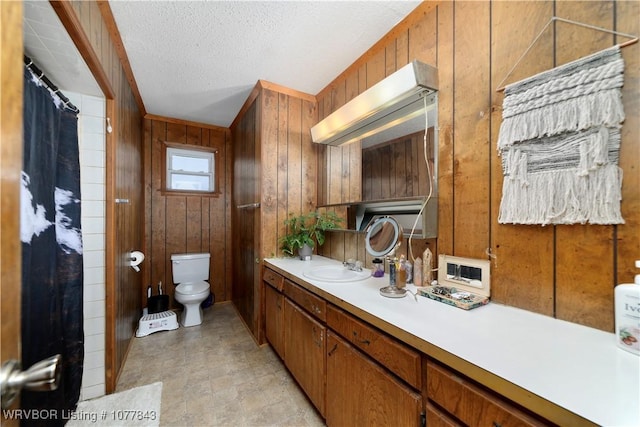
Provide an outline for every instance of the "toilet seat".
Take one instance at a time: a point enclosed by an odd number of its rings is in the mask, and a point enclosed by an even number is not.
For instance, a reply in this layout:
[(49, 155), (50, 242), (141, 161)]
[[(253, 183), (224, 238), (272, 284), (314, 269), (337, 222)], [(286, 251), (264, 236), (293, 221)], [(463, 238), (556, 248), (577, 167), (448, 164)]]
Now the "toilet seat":
[(176, 285), (175, 292), (186, 296), (189, 295), (193, 295), (198, 294), (209, 291), (210, 287), (209, 283), (205, 281), (196, 281), (198, 282), (183, 283)]

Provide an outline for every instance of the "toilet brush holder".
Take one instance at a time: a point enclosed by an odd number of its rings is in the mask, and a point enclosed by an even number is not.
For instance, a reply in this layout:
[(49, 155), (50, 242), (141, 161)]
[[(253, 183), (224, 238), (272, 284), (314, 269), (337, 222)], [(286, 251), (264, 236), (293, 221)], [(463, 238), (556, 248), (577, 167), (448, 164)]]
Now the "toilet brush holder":
[(163, 312), (168, 310), (169, 306), (169, 295), (157, 295), (155, 296), (148, 297), (148, 313), (150, 314)]

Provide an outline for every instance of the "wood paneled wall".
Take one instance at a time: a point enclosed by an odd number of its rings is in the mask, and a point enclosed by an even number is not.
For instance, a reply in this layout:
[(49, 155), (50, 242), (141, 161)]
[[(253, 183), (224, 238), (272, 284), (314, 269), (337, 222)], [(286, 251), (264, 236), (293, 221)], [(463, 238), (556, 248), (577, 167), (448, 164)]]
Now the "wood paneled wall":
[[(172, 278), (171, 254), (180, 253), (211, 253), (209, 281), (216, 302), (231, 300), (231, 224), (230, 215), (232, 154), (231, 149), (230, 130), (226, 128), (157, 117), (144, 119), (145, 245), (144, 250), (148, 260), (143, 271), (143, 282), (140, 292), (145, 306), (147, 284), (153, 285), (153, 294), (157, 295), (157, 284), (162, 281), (164, 293), (170, 295), (170, 307), (175, 308), (180, 305), (173, 298), (175, 288)], [(162, 191), (164, 159), (165, 152), (163, 148), (165, 142), (184, 144), (188, 146), (209, 147), (217, 150), (215, 163), (218, 191), (215, 195), (186, 194), (172, 194)]]
[[(496, 146), (501, 117), (502, 93), (495, 91), (503, 83), (511, 83), (628, 39), (568, 24), (556, 23), (541, 37), (504, 82), (504, 78), (553, 15), (629, 34), (640, 34), (640, 3), (633, 1), (542, 1), (513, 2), (492, 1), (429, 1), (421, 4), (403, 21), (318, 94), (319, 119), (324, 118), (354, 96), (410, 61), (417, 59), (436, 66), (439, 72), (439, 176), (439, 226), (437, 243), (439, 252), (459, 256), (486, 259), (490, 251), (492, 264), (492, 301), (502, 303), (608, 331), (613, 331), (613, 287), (619, 283), (631, 282), (635, 273), (633, 263), (640, 255), (640, 89), (639, 43), (622, 49), (625, 62), (625, 81), (623, 95), (626, 117), (623, 129), (620, 165), (624, 171), (622, 211), (626, 224), (617, 226), (574, 225), (570, 226), (526, 226), (497, 224), (497, 217), (502, 187), (502, 174)], [(359, 199), (361, 169), (348, 166), (359, 163), (360, 148), (355, 144), (343, 147), (321, 147), (319, 161), (327, 171), (319, 175), (319, 204), (338, 203)], [(348, 233), (332, 233), (330, 253), (347, 257), (359, 255), (360, 238)]]
[[(89, 66), (104, 92), (107, 99), (107, 115), (110, 119), (113, 132), (106, 135), (106, 220), (107, 224), (106, 259), (106, 381), (107, 394), (114, 391), (118, 376), (124, 362), (129, 343), (137, 326), (142, 306), (140, 293), (141, 275), (134, 272), (127, 263), (127, 254), (132, 250), (142, 249), (143, 214), (142, 145), (142, 114), (117, 54), (115, 43), (109, 30), (110, 23), (105, 20), (98, 3), (93, 1), (72, 1), (71, 6), (76, 16), (71, 18), (80, 24), (76, 34), (72, 34), (77, 45), (81, 43), (80, 51), (90, 62)], [(52, 5), (57, 9), (67, 9), (65, 2)], [(127, 203), (116, 204), (115, 199), (125, 199)]]
[[(428, 170), (424, 155), (423, 144), (424, 132), (419, 132), (384, 144), (362, 150), (362, 200), (368, 201), (372, 200), (423, 196), (427, 196), (429, 192), (429, 183)], [(434, 172), (434, 162), (433, 149), (433, 129), (428, 133), (427, 150), (430, 170)]]
[[(260, 317), (261, 293), (261, 270), (255, 261), (266, 257), (281, 256), (279, 241), (285, 232), (284, 220), (291, 214), (298, 214), (315, 210), (317, 197), (316, 186), (318, 173), (316, 157), (316, 146), (311, 142), (310, 128), (317, 120), (316, 102), (313, 96), (292, 90), (264, 81), (259, 81), (231, 126), (234, 143), (234, 237), (234, 256), (233, 301), (244, 321), (260, 343), (264, 341)], [(259, 208), (242, 208), (242, 206), (259, 202)]]

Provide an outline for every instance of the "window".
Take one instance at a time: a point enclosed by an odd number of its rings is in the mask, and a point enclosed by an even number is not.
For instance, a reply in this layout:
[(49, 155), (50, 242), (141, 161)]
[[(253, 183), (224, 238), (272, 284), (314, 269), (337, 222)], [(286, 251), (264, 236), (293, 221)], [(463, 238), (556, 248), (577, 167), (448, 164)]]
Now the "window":
[(172, 147), (166, 147), (166, 189), (175, 191), (204, 192), (215, 192), (215, 151), (195, 150)]

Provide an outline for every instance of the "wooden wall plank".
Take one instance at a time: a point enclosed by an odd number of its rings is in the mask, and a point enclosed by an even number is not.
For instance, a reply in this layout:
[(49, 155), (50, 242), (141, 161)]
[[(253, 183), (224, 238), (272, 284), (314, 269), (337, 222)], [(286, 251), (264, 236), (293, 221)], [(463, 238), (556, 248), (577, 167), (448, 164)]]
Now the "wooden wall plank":
[(188, 125), (187, 128), (186, 143), (190, 145), (205, 145), (202, 143), (203, 137), (202, 135), (203, 129), (199, 127)]
[(490, 151), (489, 141), (490, 85), (490, 64), (485, 60), (489, 57), (490, 47), (490, 4), (486, 2), (458, 2), (454, 4), (455, 20), (455, 50), (454, 54), (455, 68), (454, 84), (455, 88), (454, 108), (456, 119), (456, 125), (454, 129), (454, 213), (454, 250), (453, 255), (474, 258), (483, 258), (486, 250), (489, 246), (489, 231), (487, 226), (489, 219), (490, 177), (487, 173)]
[[(622, 53), (625, 64), (625, 78), (623, 94), (623, 103), (626, 117), (622, 132), (622, 137), (620, 157), (620, 166), (624, 172), (621, 210), (626, 225), (616, 227), (617, 247), (617, 258), (615, 262), (617, 267), (615, 283), (633, 283), (634, 276), (639, 273), (632, 262), (640, 258), (640, 201), (640, 142), (638, 136), (638, 129), (640, 129), (640, 76), (640, 44), (636, 43), (622, 49)], [(640, 34), (640, 2), (634, 1), (621, 1), (615, 3), (616, 11), (616, 30), (628, 34)], [(626, 38), (618, 37), (617, 42), (627, 41)]]
[(491, 168), (492, 178), (492, 251), (498, 257), (492, 260), (492, 299), (497, 302), (549, 315), (554, 315), (554, 228), (550, 227), (499, 225), (497, 221), (502, 189), (502, 175), (501, 158), (497, 156), (496, 148), (501, 120), (503, 94), (495, 91), (501, 84), (511, 83), (553, 67), (553, 31), (546, 32), (506, 80), (507, 75), (553, 14), (553, 2), (530, 2), (523, 4), (501, 2), (492, 4), (493, 39), (492, 58), (492, 81), (493, 95)]
[(301, 104), (300, 127), (299, 131), (301, 135), (301, 165), (303, 173), (301, 185), (303, 197), (302, 202), (303, 209), (307, 211), (314, 210), (318, 204), (318, 192), (316, 183), (318, 182), (317, 144), (313, 143), (311, 139), (310, 130), (311, 126), (317, 123), (317, 114), (316, 103), (305, 99), (303, 99)]
[(373, 54), (370, 60), (366, 64), (366, 88), (369, 88), (381, 80), (385, 77), (386, 69), (385, 63), (386, 57), (384, 48)]
[[(612, 330), (614, 326), (612, 289), (615, 284), (615, 251), (613, 238), (614, 226), (588, 226), (556, 226), (556, 317), (607, 330)], [(613, 45), (615, 39), (612, 35), (573, 25), (556, 22), (556, 64), (561, 65)], [(556, 2), (556, 16), (603, 28), (614, 28), (614, 18), (613, 2), (579, 2)], [(610, 307), (606, 311), (598, 307)]]
[(438, 5), (434, 12), (436, 16), (438, 40), (437, 49), (437, 62), (439, 80), (438, 103), (438, 208), (438, 250), (444, 254), (453, 254), (454, 248), (454, 214), (453, 210), (454, 196), (454, 165), (455, 161), (453, 153), (454, 135), (454, 94), (455, 88), (453, 79), (455, 71), (454, 50), (455, 45), (454, 24), (454, 9), (453, 2), (445, 2)]
[[(278, 137), (278, 115), (279, 97), (276, 92), (269, 90), (262, 90), (262, 109), (264, 115), (261, 132), (265, 141), (277, 141), (276, 149), (263, 150), (261, 162), (263, 169), (261, 184), (260, 211), (263, 231), (262, 248), (264, 256), (275, 256), (278, 252), (278, 230), (280, 226), (279, 215), (279, 194), (283, 190), (286, 201), (287, 178), (286, 174), (280, 175), (282, 169), (286, 170), (286, 163), (281, 167), (280, 160), (283, 155), (281, 149), (286, 154), (286, 138), (282, 142)], [(286, 218), (286, 204), (282, 215)], [(279, 184), (284, 184), (280, 188)]]
[(396, 52), (395, 61), (396, 69), (401, 68), (409, 62), (411, 57), (409, 51), (409, 31), (410, 30), (406, 29), (399, 34), (395, 42), (396, 46)]
[(198, 253), (202, 252), (202, 211), (203, 199), (200, 197), (186, 197), (186, 246), (185, 250), (189, 253)]
[(166, 123), (154, 121), (150, 121), (151, 125), (151, 136), (146, 140), (150, 143), (144, 147), (150, 149), (151, 175), (151, 208), (150, 217), (146, 219), (146, 228), (152, 244), (147, 252), (151, 273), (151, 279), (150, 283), (154, 285), (161, 281), (167, 285), (166, 288), (170, 291), (171, 276), (167, 274), (166, 265), (166, 261), (168, 257), (165, 244), (166, 240), (166, 226), (167, 228), (165, 198), (160, 191), (162, 184), (163, 162), (162, 163), (163, 154), (162, 145), (166, 138)]

